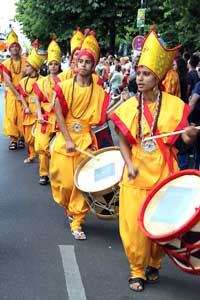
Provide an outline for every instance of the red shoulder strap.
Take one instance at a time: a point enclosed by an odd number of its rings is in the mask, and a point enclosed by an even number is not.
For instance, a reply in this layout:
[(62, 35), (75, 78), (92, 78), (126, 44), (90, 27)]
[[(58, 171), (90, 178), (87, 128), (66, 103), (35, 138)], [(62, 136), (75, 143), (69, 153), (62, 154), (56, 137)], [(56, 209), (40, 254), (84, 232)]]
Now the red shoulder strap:
[[(172, 174), (174, 173), (173, 160), (170, 154), (168, 155), (167, 151), (166, 150), (165, 146), (161, 138), (159, 139), (156, 140), (156, 141), (168, 165), (170, 173)], [(144, 104), (144, 114), (147, 121), (151, 129), (151, 127), (153, 122), (153, 118), (151, 113), (145, 101)], [(156, 130), (155, 134), (157, 135), (161, 134), (160, 133), (157, 127)]]

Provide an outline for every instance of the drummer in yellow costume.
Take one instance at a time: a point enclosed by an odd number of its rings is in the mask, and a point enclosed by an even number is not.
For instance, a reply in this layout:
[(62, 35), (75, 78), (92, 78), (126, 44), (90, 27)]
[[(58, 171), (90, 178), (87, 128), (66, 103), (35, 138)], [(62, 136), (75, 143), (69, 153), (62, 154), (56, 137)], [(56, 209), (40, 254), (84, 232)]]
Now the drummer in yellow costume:
[(48, 67), (49, 75), (42, 78), (33, 84), (34, 90), (38, 97), (36, 97), (36, 103), (38, 115), (38, 120), (36, 128), (35, 145), (35, 151), (39, 153), (39, 160), (40, 166), (39, 170), (40, 178), (39, 183), (42, 185), (46, 185), (49, 181), (48, 175), (49, 173), (49, 157), (50, 159), (49, 144), (51, 139), (55, 133), (55, 119), (56, 121), (55, 113), (53, 97), (53, 87), (55, 83), (55, 78), (60, 71), (61, 61), (61, 51), (59, 46), (56, 41), (56, 37), (54, 37), (48, 47)]
[[(159, 84), (169, 67), (176, 53), (178, 47), (173, 49), (166, 49), (160, 43), (153, 28), (145, 40), (136, 75), (136, 79), (138, 87), (138, 95), (129, 99), (119, 107), (111, 114), (110, 118), (114, 123), (119, 136), (120, 149), (125, 162), (125, 167), (122, 180), (120, 184), (120, 205), (119, 210), (120, 232), (121, 237), (126, 254), (130, 264), (130, 274), (129, 285), (130, 289), (138, 292), (143, 290), (146, 280), (149, 282), (156, 282), (159, 278), (159, 272), (161, 259), (163, 255), (162, 249), (143, 234), (139, 227), (138, 220), (138, 216), (142, 203), (151, 189), (159, 182), (178, 169), (176, 158), (177, 151), (175, 145), (179, 135), (174, 135), (166, 138), (147, 141), (143, 140), (150, 136), (161, 133), (172, 132), (185, 128), (189, 111), (189, 107), (182, 101), (179, 98), (160, 91)], [(181, 135), (185, 143), (190, 143), (196, 138), (196, 129), (192, 126), (187, 128), (187, 132)]]
[(70, 225), (72, 233), (75, 239), (85, 240), (86, 236), (82, 229), (82, 224), (89, 209), (81, 194), (77, 189), (74, 183), (74, 173), (78, 165), (85, 157), (76, 150), (77, 148), (90, 152), (97, 144), (95, 137), (90, 127), (94, 125), (100, 125), (104, 123), (106, 119), (106, 113), (109, 101), (109, 95), (97, 84), (93, 81), (92, 72), (99, 58), (99, 46), (93, 32), (85, 38), (78, 56), (78, 69), (77, 76), (55, 85), (54, 89), (57, 95), (55, 102), (55, 107), (57, 120), (60, 131), (57, 135), (51, 158), (50, 167), (50, 175), (52, 191), (54, 200), (59, 204), (68, 209), (69, 214), (74, 219)]
[[(85, 37), (89, 31), (89, 29), (86, 29), (84, 33), (84, 34), (80, 31), (80, 27), (78, 27), (74, 33), (70, 41), (71, 59), (71, 68), (68, 70), (61, 72), (55, 79), (55, 80), (57, 83), (68, 79), (73, 78), (73, 76), (77, 74), (77, 58), (79, 53)], [(94, 69), (92, 74), (94, 82), (99, 84), (100, 86), (102, 83), (102, 82), (101, 78), (94, 73)]]
[(36, 94), (33, 88), (33, 84), (40, 78), (39, 71), (43, 63), (46, 58), (46, 54), (41, 53), (40, 54), (36, 48), (39, 42), (36, 40), (33, 45), (34, 47), (31, 52), (27, 59), (25, 70), (26, 77), (23, 78), (19, 83), (17, 87), (18, 90), (21, 95), (21, 100), (24, 108), (23, 113), (23, 125), (24, 137), (26, 142), (28, 146), (28, 157), (24, 161), (24, 163), (30, 163), (34, 160), (35, 156), (34, 141), (33, 131), (33, 127), (36, 123), (37, 118), (36, 99)]
[[(20, 97), (19, 93), (16, 88), (22, 76), (23, 71), (25, 67), (26, 58), (20, 55), (20, 50), (21, 52), (21, 47), (18, 41), (18, 37), (13, 30), (7, 35), (7, 41), (11, 57), (2, 63), (3, 76), (6, 84), (5, 103), (5, 110), (3, 130), (5, 136), (10, 136), (10, 141), (9, 150), (13, 150), (17, 149), (17, 145), (20, 148), (24, 148), (24, 142), (22, 126), (22, 106), (20, 101)], [(18, 145), (16, 144), (18, 139)]]

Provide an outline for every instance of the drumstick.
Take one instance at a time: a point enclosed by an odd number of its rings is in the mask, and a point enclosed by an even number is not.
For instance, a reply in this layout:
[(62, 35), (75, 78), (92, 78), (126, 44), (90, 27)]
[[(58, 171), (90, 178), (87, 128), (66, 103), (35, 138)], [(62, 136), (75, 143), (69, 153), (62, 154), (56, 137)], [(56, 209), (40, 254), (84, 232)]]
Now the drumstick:
[[(154, 139), (158, 139), (164, 137), (170, 136), (183, 133), (186, 132), (186, 129), (182, 129), (184, 130), (181, 130), (173, 132), (162, 134), (154, 136), (151, 136), (144, 139), (144, 141), (146, 141)], [(199, 130), (200, 130), (200, 126), (196, 126), (195, 128)]]
[(85, 155), (86, 156), (87, 156), (96, 160), (99, 161), (99, 158), (98, 158), (94, 155), (89, 152), (87, 152), (81, 149), (76, 147), (75, 149), (77, 149), (75, 150)]
[[(52, 124), (53, 126), (54, 123), (50, 121), (44, 120), (42, 121), (45, 123)], [(37, 118), (36, 121), (39, 121)]]

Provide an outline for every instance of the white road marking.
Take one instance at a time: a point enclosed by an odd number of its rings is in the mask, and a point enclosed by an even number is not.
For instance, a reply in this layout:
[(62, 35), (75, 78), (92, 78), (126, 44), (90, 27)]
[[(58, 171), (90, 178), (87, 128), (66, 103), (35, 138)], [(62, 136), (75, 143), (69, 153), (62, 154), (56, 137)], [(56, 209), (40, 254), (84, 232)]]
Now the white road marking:
[(66, 284), (69, 300), (87, 300), (85, 293), (85, 290), (83, 285), (79, 268), (77, 262), (74, 249), (74, 246), (70, 245), (66, 246), (67, 245), (59, 245), (63, 266), (65, 277)]

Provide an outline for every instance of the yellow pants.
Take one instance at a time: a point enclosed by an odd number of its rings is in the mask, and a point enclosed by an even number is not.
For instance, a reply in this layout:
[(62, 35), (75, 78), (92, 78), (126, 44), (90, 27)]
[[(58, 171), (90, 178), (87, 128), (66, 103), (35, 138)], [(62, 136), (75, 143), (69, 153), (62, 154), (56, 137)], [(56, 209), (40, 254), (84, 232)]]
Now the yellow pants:
[(49, 170), (49, 160), (50, 156), (49, 147), (50, 141), (52, 137), (53, 133), (49, 132), (44, 133), (43, 135), (40, 130), (40, 126), (38, 131), (38, 126), (36, 127), (35, 146), (35, 151), (39, 153), (39, 162), (40, 166), (39, 171), (40, 176), (48, 176)]
[(84, 221), (86, 215), (89, 210), (89, 208), (87, 204), (83, 198), (80, 192), (76, 187), (74, 183), (74, 174), (78, 164), (85, 158), (81, 155), (71, 156), (67, 156), (53, 151), (51, 158), (50, 165), (50, 178), (53, 197), (56, 202), (66, 208), (71, 216), (73, 217), (73, 222), (70, 224), (71, 230), (81, 229), (81, 225)]
[(25, 141), (28, 146), (28, 159), (29, 157), (32, 161), (35, 157), (34, 142), (34, 138), (32, 134), (32, 126), (34, 125), (25, 125), (23, 126), (24, 132), (24, 137)]
[(158, 269), (160, 268), (161, 259), (164, 255), (162, 248), (156, 244), (150, 239), (144, 235), (139, 226), (138, 219), (139, 212), (142, 204), (147, 195), (148, 191), (144, 190), (136, 189), (122, 185), (120, 192), (119, 218), (120, 226), (120, 234), (127, 258), (128, 258), (130, 265), (130, 278), (138, 277), (146, 279), (145, 274), (145, 267), (150, 266), (154, 267)]
[(22, 107), (21, 102), (17, 101), (15, 96), (9, 92), (6, 92), (5, 100), (4, 117), (3, 133), (7, 136), (12, 136), (11, 141), (17, 141), (18, 136), (19, 137), (23, 137), (22, 118)]

